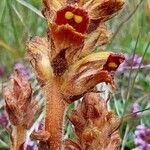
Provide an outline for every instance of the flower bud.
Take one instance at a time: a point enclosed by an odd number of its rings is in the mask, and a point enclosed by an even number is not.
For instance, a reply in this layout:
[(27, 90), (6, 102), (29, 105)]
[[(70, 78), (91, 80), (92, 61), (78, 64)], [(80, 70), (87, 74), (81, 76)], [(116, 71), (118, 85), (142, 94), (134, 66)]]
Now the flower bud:
[(6, 106), (6, 110), (8, 114), (9, 119), (12, 125), (17, 126), (23, 126), (26, 128), (30, 128), (33, 122), (35, 113), (36, 113), (38, 109), (38, 105), (37, 102), (32, 100), (32, 90), (31, 85), (23, 75), (18, 71), (20, 70), (15, 70), (14, 74), (11, 77), (11, 83), (4, 89), (3, 94), (5, 101)]

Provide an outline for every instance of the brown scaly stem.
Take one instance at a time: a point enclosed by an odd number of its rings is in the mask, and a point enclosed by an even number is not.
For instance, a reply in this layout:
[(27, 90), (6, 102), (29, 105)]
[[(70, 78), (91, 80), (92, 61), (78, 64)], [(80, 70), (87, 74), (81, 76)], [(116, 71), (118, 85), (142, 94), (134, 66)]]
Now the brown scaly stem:
[(50, 137), (48, 141), (49, 145), (51, 150), (60, 150), (62, 149), (63, 127), (64, 119), (65, 109), (67, 105), (67, 103), (63, 100), (61, 95), (60, 92), (60, 88), (59, 90), (60, 84), (59, 77), (54, 77), (48, 82), (50, 83), (47, 83), (45, 87), (44, 86), (46, 97), (46, 111), (45, 126), (45, 130), (49, 132), (50, 133)]
[(25, 141), (26, 135), (26, 129), (22, 126), (16, 126), (15, 128), (14, 126), (13, 135), (14, 138), (13, 141), (11, 148), (11, 150), (17, 150), (24, 149), (24, 146), (23, 145)]

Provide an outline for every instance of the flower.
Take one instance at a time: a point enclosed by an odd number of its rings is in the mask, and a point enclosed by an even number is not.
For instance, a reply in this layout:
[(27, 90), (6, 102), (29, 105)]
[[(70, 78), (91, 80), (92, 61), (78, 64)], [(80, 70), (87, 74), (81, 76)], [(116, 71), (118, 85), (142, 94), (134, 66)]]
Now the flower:
[(51, 78), (52, 72), (52, 68), (50, 64), (49, 54), (48, 43), (48, 42), (46, 38), (42, 38), (37, 37), (33, 38), (32, 38), (28, 46), (28, 56), (31, 63), (34, 69), (35, 69), (36, 75), (42, 86), (45, 82), (47, 82), (48, 79)]
[(129, 56), (129, 54), (125, 54), (125, 61), (126, 59), (125, 64), (126, 62), (127, 66), (132, 66), (130, 65), (137, 66), (141, 63), (142, 58), (136, 54), (135, 54), (133, 58), (133, 55)]
[(0, 126), (5, 127), (8, 125), (8, 120), (6, 114), (3, 112), (1, 112), (0, 115)]
[(131, 106), (130, 111), (130, 112), (134, 114), (132, 114), (133, 117), (137, 117), (140, 116), (140, 113), (135, 113), (138, 112), (140, 109), (140, 107), (138, 103), (135, 103)]
[[(44, 4), (43, 14), (47, 18), (48, 24), (48, 37), (44, 38), (36, 37), (31, 39), (28, 46), (28, 56), (35, 70), (37, 76), (39, 80), (42, 85), (46, 84), (48, 80), (54, 76), (58, 76), (61, 77), (61, 81), (62, 83), (60, 89), (65, 100), (68, 99), (67, 102), (74, 102), (70, 99), (76, 99), (81, 97), (85, 93), (93, 88), (97, 83), (105, 82), (113, 85), (113, 78), (111, 72), (116, 71), (120, 64), (124, 61), (124, 57), (122, 54), (118, 54), (111, 52), (99, 52), (91, 54), (96, 48), (109, 42), (110, 36), (110, 32), (106, 27), (104, 23), (120, 10), (123, 6), (125, 0), (121, 0), (87, 1), (63, 1), (53, 1), (43, 0)], [(71, 91), (73, 86), (75, 90)]]
[(132, 150), (149, 150), (150, 148), (150, 129), (148, 128), (143, 124), (139, 125), (136, 127), (135, 135), (135, 137), (134, 142), (136, 146), (137, 144), (137, 147)]
[(140, 62), (141, 64), (142, 57), (141, 57), (136, 54), (135, 53), (134, 58), (132, 54), (131, 56), (128, 54), (124, 54), (125, 58), (125, 59), (124, 63), (121, 64), (117, 70), (118, 72), (122, 72), (127, 68), (125, 67), (129, 67), (133, 66), (134, 67), (139, 66)]
[(32, 78), (31, 77), (31, 70), (30, 72), (29, 68), (27, 68), (24, 64), (20, 63), (16, 63), (14, 67), (15, 71), (16, 69), (20, 71), (22, 75), (28, 79)]
[(109, 52), (98, 52), (89, 55), (81, 59), (71, 66), (70, 65), (69, 71), (66, 72), (62, 77), (63, 77), (63, 81), (61, 86), (61, 90), (64, 97), (67, 102), (72, 102), (80, 98), (88, 91), (89, 91), (94, 88), (94, 86), (100, 83), (104, 82), (111, 85), (114, 90), (115, 87), (114, 82), (112, 78), (111, 72), (113, 71), (113, 73), (124, 60), (124, 56), (121, 54), (117, 54)]
[(27, 143), (26, 150), (38, 150), (38, 147), (36, 143), (30, 139), (29, 140)]

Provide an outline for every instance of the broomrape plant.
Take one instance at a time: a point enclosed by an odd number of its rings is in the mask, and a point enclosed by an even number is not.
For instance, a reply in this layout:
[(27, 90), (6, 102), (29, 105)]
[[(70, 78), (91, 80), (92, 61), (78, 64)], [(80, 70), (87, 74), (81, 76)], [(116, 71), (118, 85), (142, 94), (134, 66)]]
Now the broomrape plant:
[[(45, 124), (43, 129), (37, 132), (32, 133), (31, 137), (39, 141), (39, 149), (46, 150), (59, 150), (63, 149), (68, 150), (117, 150), (120, 145), (120, 138), (118, 133), (118, 129), (121, 121), (114, 113), (107, 110), (106, 102), (103, 98), (98, 96), (96, 86), (99, 83), (105, 82), (106, 84), (110, 84), (113, 90), (115, 90), (114, 75), (115, 72), (119, 66), (125, 59), (123, 54), (117, 54), (110, 51), (101, 51), (93, 52), (101, 46), (108, 43), (111, 37), (111, 33), (106, 27), (105, 22), (115, 15), (123, 6), (125, 0), (50, 0), (43, 0), (44, 7), (42, 11), (43, 14), (47, 20), (48, 25), (47, 32), (47, 37), (36, 37), (31, 39), (27, 45), (27, 55), (32, 65), (45, 96), (45, 107), (46, 111), (45, 116)], [(24, 141), (25, 143), (26, 129), (31, 127), (34, 120), (34, 116), (38, 109), (38, 104), (32, 97), (32, 89), (30, 84), (17, 68), (11, 78), (11, 83), (5, 89), (3, 93), (6, 105), (6, 110), (9, 116), (10, 121), (13, 126), (12, 143), (11, 149), (16, 150), (25, 149)], [(68, 105), (78, 100), (83, 97), (83, 99), (77, 108), (73, 109), (68, 118), (74, 126), (74, 131), (76, 135), (76, 140), (64, 139), (63, 135), (65, 111)]]

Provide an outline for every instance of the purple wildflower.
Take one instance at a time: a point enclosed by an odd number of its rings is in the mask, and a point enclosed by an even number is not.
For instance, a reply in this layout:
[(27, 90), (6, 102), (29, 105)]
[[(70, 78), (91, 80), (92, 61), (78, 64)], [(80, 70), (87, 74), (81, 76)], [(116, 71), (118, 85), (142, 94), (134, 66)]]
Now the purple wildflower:
[(44, 125), (42, 122), (42, 121), (39, 123), (38, 130), (42, 130)]
[(131, 150), (150, 150), (150, 146), (149, 145), (145, 146), (141, 146), (143, 145), (139, 146)]
[(143, 124), (140, 125), (138, 125), (135, 132), (135, 136), (134, 143), (138, 146), (132, 150), (150, 150), (150, 129), (148, 128)]
[(140, 62), (141, 64), (142, 57), (141, 57), (136, 54), (134, 55), (134, 59), (132, 54), (131, 56), (128, 54), (124, 54), (125, 58), (125, 59), (124, 63), (121, 64), (117, 70), (119, 72), (123, 72), (126, 67), (129, 67), (133, 66), (134, 67), (139, 66)]
[(140, 111), (140, 107), (138, 103), (135, 103), (131, 106), (130, 111), (130, 112), (134, 114), (131, 116), (136, 117), (140, 116), (140, 113), (135, 113), (139, 111)]
[(0, 126), (5, 127), (8, 125), (8, 120), (6, 114), (3, 112), (1, 112), (0, 115)]
[(21, 71), (22, 75), (28, 79), (32, 78), (31, 77), (31, 72), (26, 66), (21, 63), (17, 63), (14, 68), (15, 69), (17, 69)]
[(37, 144), (29, 139), (29, 141), (27, 143), (26, 150), (38, 150), (38, 148)]

